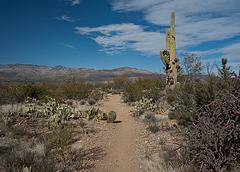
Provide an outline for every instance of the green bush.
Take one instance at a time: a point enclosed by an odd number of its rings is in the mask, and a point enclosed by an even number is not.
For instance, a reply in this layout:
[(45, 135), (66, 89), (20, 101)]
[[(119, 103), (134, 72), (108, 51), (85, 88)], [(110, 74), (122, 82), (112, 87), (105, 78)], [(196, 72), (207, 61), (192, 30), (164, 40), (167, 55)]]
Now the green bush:
[(210, 79), (206, 78), (208, 80), (203, 81), (201, 80), (197, 80), (195, 84), (195, 88), (194, 97), (196, 103), (197, 109), (204, 108), (204, 105), (208, 104), (212, 101), (214, 100), (215, 96), (217, 90), (214, 81), (214, 77), (210, 77), (209, 75)]
[(106, 92), (102, 91), (102, 89), (100, 88), (95, 88), (95, 89), (91, 91), (90, 96), (89, 94), (90, 99), (92, 99), (96, 101), (98, 101), (104, 99), (106, 95)]
[(112, 87), (113, 90), (119, 90), (123, 91), (126, 87), (130, 85), (132, 82), (128, 77), (124, 76), (120, 76), (120, 77), (113, 78)]
[(58, 127), (54, 129), (52, 133), (47, 136), (46, 137), (46, 143), (48, 143), (51, 148), (55, 150), (53, 151), (61, 158), (64, 163), (66, 163), (64, 153), (67, 148), (67, 147), (73, 140), (73, 130), (71, 125), (59, 125)]
[(21, 102), (25, 101), (28, 97), (32, 99), (36, 99), (39, 100), (44, 99), (44, 97), (48, 94), (48, 90), (45, 84), (37, 83), (2, 83), (1, 86), (0, 90), (1, 92), (1, 104), (20, 102)]
[(159, 98), (160, 96), (160, 90), (161, 90), (159, 86), (159, 81), (154, 79), (145, 77), (146, 78), (139, 78), (134, 82), (127, 86), (126, 86), (123, 94), (123, 98), (124, 102), (134, 102), (138, 101), (143, 97), (148, 98), (148, 99), (152, 98), (155, 103)]
[(208, 76), (203, 79), (197, 79), (192, 83), (187, 82), (187, 83), (181, 85), (179, 89), (176, 89), (170, 92), (166, 95), (167, 102), (172, 106), (175, 108), (169, 113), (169, 118), (172, 119), (176, 119), (180, 125), (187, 125), (191, 120), (191, 118), (196, 118), (197, 116), (196, 114), (205, 110), (205, 105), (209, 103), (214, 100), (216, 92), (221, 91), (217, 88), (217, 84), (218, 78), (213, 75), (209, 76)]
[(194, 99), (193, 88), (190, 84), (187, 84), (178, 89), (176, 89), (170, 93), (166, 95), (167, 102), (172, 106), (174, 107), (172, 111), (168, 112), (170, 113), (168, 114), (170, 119), (175, 119), (177, 120), (179, 124), (186, 125), (190, 122), (192, 117), (195, 117), (196, 111), (196, 104)]
[(202, 69), (201, 62), (199, 58), (193, 55), (189, 56), (190, 55), (184, 55), (184, 66), (183, 75), (179, 76), (178, 78), (181, 83), (180, 87), (172, 91), (168, 89), (167, 93), (166, 98), (169, 104), (175, 108), (169, 114), (169, 119), (177, 119), (178, 123), (184, 125), (188, 125), (192, 118), (196, 119), (197, 115), (195, 114), (203, 112), (207, 109), (204, 107), (215, 99), (217, 93), (223, 93), (227, 89), (231, 88), (231, 77), (227, 77), (230, 75), (230, 67), (226, 67), (227, 59), (222, 59), (222, 68), (217, 67), (219, 73), (219, 77), (214, 75), (209, 69), (209, 65), (207, 69), (208, 73), (209, 74), (204, 76), (200, 73)]
[(88, 98), (91, 92), (91, 89), (92, 85), (83, 81), (81, 82), (77, 82), (77, 83), (69, 81), (64, 82), (66, 83), (62, 83), (60, 87), (61, 91), (62, 97), (66, 99), (84, 99)]

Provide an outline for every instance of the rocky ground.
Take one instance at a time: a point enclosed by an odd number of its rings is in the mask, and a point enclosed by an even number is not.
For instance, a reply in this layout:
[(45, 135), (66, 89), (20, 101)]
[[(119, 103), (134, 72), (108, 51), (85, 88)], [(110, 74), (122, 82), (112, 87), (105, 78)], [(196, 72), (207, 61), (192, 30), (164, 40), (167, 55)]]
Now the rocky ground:
[(92, 167), (83, 169), (80, 171), (113, 172), (137, 172), (146, 171), (144, 159), (145, 159), (144, 155), (148, 152), (154, 153), (159, 151), (164, 144), (172, 145), (174, 141), (173, 137), (166, 130), (166, 128), (171, 126), (174, 122), (167, 120), (160, 122), (159, 126), (163, 126), (162, 130), (154, 134), (147, 130), (147, 125), (133, 117), (132, 115), (134, 108), (127, 105), (122, 102), (120, 95), (109, 95), (107, 100), (103, 104), (100, 109), (107, 112), (111, 111), (115, 111), (117, 114), (117, 118), (115, 122), (111, 124), (104, 121), (95, 121), (93, 126), (95, 127), (96, 132), (86, 136), (80, 140), (81, 144), (79, 144), (87, 150), (95, 150), (95, 152), (92, 152), (92, 159), (85, 159), (82, 164), (89, 164), (85, 167)]
[[(83, 130), (83, 128), (78, 126), (74, 128), (74, 141), (68, 148), (65, 154), (66, 162), (66, 167), (60, 163), (58, 164), (59, 168), (65, 171), (113, 172), (132, 172), (151, 171), (155, 168), (153, 163), (149, 161), (149, 156), (146, 160), (146, 155), (159, 152), (164, 145), (173, 145), (174, 141), (174, 137), (170, 135), (169, 129), (175, 123), (165, 118), (157, 123), (161, 130), (154, 134), (147, 129), (147, 125), (142, 121), (133, 117), (131, 114), (134, 112), (134, 108), (122, 102), (121, 95), (117, 94), (113, 95), (109, 94), (105, 100), (100, 104), (95, 106), (104, 112), (115, 111), (117, 115), (117, 120), (113, 123), (107, 123), (106, 121), (96, 120), (89, 121), (84, 124), (87, 129)], [(26, 119), (18, 119), (23, 121), (21, 125), (27, 126), (24, 128), (37, 136), (46, 133), (47, 131), (44, 121), (40, 124), (39, 123), (33, 124)], [(10, 139), (4, 135), (0, 137), (0, 153), (7, 153), (6, 151), (10, 150), (10, 147), (14, 145), (17, 139)], [(21, 122), (17, 121), (18, 125)], [(59, 162), (62, 162), (59, 158)]]

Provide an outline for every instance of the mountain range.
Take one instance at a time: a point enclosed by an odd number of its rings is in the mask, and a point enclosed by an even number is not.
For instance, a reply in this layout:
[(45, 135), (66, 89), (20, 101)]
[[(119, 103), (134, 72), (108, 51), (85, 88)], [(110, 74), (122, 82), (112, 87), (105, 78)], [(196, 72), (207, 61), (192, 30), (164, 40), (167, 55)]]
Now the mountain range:
[(56, 67), (38, 65), (26, 64), (8, 64), (6, 65), (0, 64), (0, 80), (4, 81), (17, 82), (61, 82), (62, 80), (70, 75), (74, 74), (75, 76), (79, 76), (83, 77), (87, 81), (91, 82), (100, 81), (109, 81), (115, 77), (124, 76), (132, 78), (143, 77), (149, 77), (154, 78), (158, 73), (145, 70), (127, 67), (118, 68), (114, 69), (101, 69), (97, 70), (86, 68), (70, 68), (62, 66), (54, 66)]

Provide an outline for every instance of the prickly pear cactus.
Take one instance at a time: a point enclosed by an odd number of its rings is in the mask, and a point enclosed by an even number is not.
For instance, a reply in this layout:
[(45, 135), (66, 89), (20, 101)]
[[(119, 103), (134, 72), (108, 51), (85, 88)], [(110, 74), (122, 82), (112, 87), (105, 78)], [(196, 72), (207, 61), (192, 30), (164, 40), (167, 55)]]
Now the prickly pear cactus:
[(163, 63), (166, 67), (166, 85), (167, 85), (171, 88), (169, 89), (174, 89), (176, 85), (177, 81), (177, 71), (178, 73), (181, 69), (181, 66), (178, 64), (176, 63), (180, 60), (177, 58), (176, 57), (176, 51), (175, 32), (175, 14), (173, 11), (171, 15), (171, 19), (170, 32), (168, 29), (166, 32), (166, 50), (162, 51), (160, 51), (160, 56)]
[(2, 120), (5, 126), (9, 126), (7, 125), (11, 124), (12, 120), (12, 118), (11, 118), (14, 114), (10, 112), (8, 113), (3, 113), (1, 114)]
[(101, 120), (107, 120), (107, 114), (103, 112), (98, 112), (98, 119)]
[(152, 98), (148, 99), (149, 98), (144, 98), (144, 97), (138, 101), (135, 102), (135, 106), (134, 107), (136, 112), (138, 113), (142, 111), (143, 113), (143, 111), (147, 111), (158, 112), (158, 107), (156, 103), (154, 103)]
[(55, 99), (51, 98), (48, 103), (44, 104), (44, 109), (43, 111), (45, 116), (49, 117), (49, 123), (48, 121), (49, 128), (53, 128), (58, 126), (58, 125), (66, 123), (66, 122), (69, 118), (73, 118), (74, 116), (74, 114), (72, 112), (72, 108), (69, 106), (63, 106), (58, 103), (57, 103)]
[(30, 107), (25, 107), (22, 109), (22, 113), (20, 113), (24, 116), (33, 116), (37, 110), (36, 109), (34, 106), (28, 106)]
[(107, 114), (102, 111), (98, 109), (96, 109), (92, 107), (88, 108), (90, 107), (84, 107), (80, 113), (80, 117), (87, 120), (97, 119), (100, 120), (107, 120)]

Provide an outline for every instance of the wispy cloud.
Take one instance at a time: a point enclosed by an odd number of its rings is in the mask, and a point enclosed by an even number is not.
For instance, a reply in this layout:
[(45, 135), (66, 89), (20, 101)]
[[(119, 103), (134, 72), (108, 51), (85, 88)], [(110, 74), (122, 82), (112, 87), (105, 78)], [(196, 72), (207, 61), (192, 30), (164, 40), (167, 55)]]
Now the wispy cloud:
[(232, 61), (236, 61), (234, 62), (238, 61), (239, 63), (237, 64), (240, 64), (240, 42), (238, 43), (237, 43), (227, 46), (223, 48), (219, 49), (220, 52), (224, 54), (225, 58), (227, 58)]
[(81, 0), (65, 0), (67, 1), (72, 5), (70, 6), (74, 6), (77, 5), (81, 3)]
[[(215, 57), (216, 58), (208, 59), (204, 59), (203, 61), (204, 63), (209, 61), (210, 62), (217, 62), (215, 63), (219, 66), (221, 66), (221, 59), (223, 58), (227, 58), (228, 60), (228, 61), (227, 65), (232, 67), (230, 68), (236, 72), (238, 72), (240, 68), (239, 69), (240, 64), (240, 60), (239, 56), (240, 52), (240, 42), (237, 43), (234, 43), (230, 45), (224, 46), (226, 47), (217, 48), (205, 51), (199, 51), (195, 52), (197, 55), (202, 56), (209, 56), (214, 55)], [(216, 74), (217, 69), (214, 69)], [(215, 55), (218, 54), (217, 56)]]
[(72, 22), (74, 22), (74, 20), (70, 18), (70, 17), (66, 15), (63, 15), (59, 17), (55, 17), (55, 19), (63, 21)]
[(228, 45), (224, 47), (216, 48), (204, 51), (199, 51), (193, 52), (201, 56), (207, 56), (215, 54), (221, 54), (216, 57), (217, 59), (226, 58), (229, 60), (234, 62), (238, 61), (240, 64), (240, 42), (236, 42), (238, 43), (235, 43)]
[(69, 43), (64, 43), (63, 45), (66, 47), (73, 49), (77, 49), (75, 46)]
[(232, 0), (201, 0), (203, 1), (195, 0), (147, 0), (112, 0), (111, 3), (113, 11), (124, 12), (137, 11), (143, 13), (146, 21), (154, 25), (161, 27), (169, 26), (170, 22), (170, 15), (173, 10), (176, 15), (176, 32), (177, 50), (185, 52), (194, 51), (197, 55), (210, 57), (216, 59), (217, 64), (221, 62), (221, 58), (227, 58), (233, 69), (233, 70), (238, 71), (240, 62), (239, 53), (240, 55), (240, 43), (236, 41), (221, 47), (215, 45), (213, 49), (209, 49), (204, 51), (199, 51), (197, 46), (208, 43), (215, 40), (216, 44), (229, 39), (234, 38), (240, 35), (240, 10), (239, 12), (240, 1)]
[(145, 16), (145, 20), (155, 25), (162, 26), (169, 26), (170, 22), (170, 15), (173, 10), (176, 15), (176, 32), (177, 44), (178, 48), (184, 48), (200, 44), (204, 42), (227, 39), (235, 36), (240, 35), (240, 22), (238, 19), (240, 16), (239, 5), (240, 7), (240, 1), (218, 0), (201, 0), (203, 1), (195, 0), (147, 0), (121, 0), (123, 1), (116, 0), (112, 0), (112, 9), (120, 12), (137, 11), (142, 11)]
[(132, 23), (125, 23), (121, 24), (114, 24), (103, 26), (91, 28), (92, 27), (76, 27), (76, 32), (74, 33), (79, 34), (88, 35), (97, 43), (103, 47), (100, 51), (104, 51), (109, 54), (116, 54), (122, 52), (120, 51), (132, 50), (137, 51), (142, 53), (146, 53), (154, 55), (159, 53), (159, 50), (164, 48), (163, 43), (160, 41), (164, 40), (164, 34), (159, 33), (157, 32), (153, 32), (145, 31), (143, 27)]
[(240, 53), (240, 43), (232, 42), (232, 44), (228, 44), (224, 47), (219, 47), (216, 45), (213, 49), (207, 48), (204, 50), (199, 51), (198, 47), (203, 44), (207, 45), (208, 42), (215, 41), (216, 43), (240, 36), (240, 9), (239, 11), (240, 1), (234, 0), (182, 0), (118, 0), (111, 0), (112, 10), (123, 13), (132, 12), (142, 12), (145, 20), (152, 25), (159, 27), (159, 30), (147, 31), (149, 29), (144, 26), (137, 25), (133, 23), (116, 24), (112, 24), (104, 26), (94, 27), (76, 27), (76, 33), (79, 34), (87, 35), (103, 47), (100, 51), (104, 51), (109, 54), (121, 53), (122, 51), (131, 50), (137, 51), (146, 54), (155, 55), (159, 54), (159, 50), (165, 49), (165, 28), (169, 27), (171, 12), (174, 11), (176, 15), (176, 45), (178, 52), (194, 52), (198, 55), (206, 56), (213, 55), (217, 59), (228, 58), (230, 63), (239, 64), (240, 60), (238, 56)]

